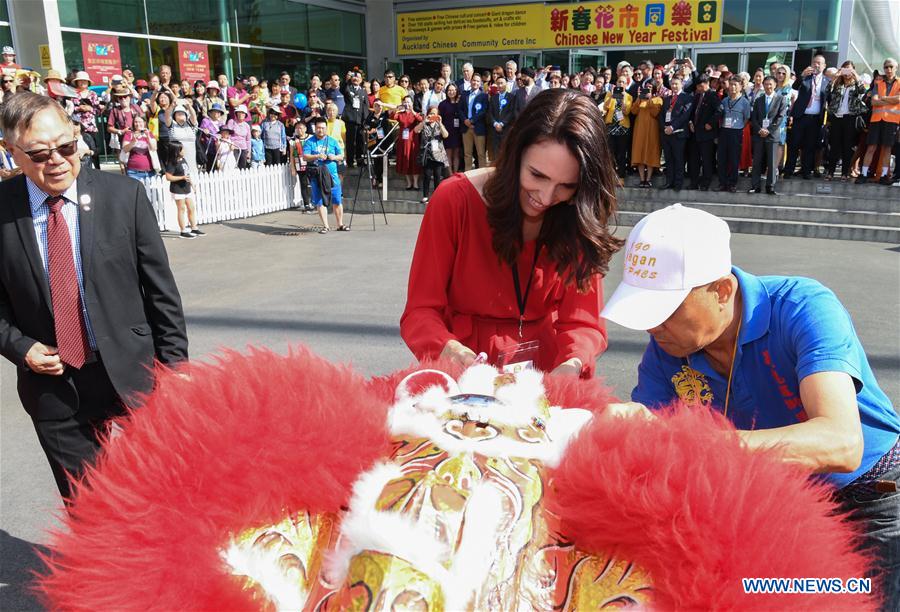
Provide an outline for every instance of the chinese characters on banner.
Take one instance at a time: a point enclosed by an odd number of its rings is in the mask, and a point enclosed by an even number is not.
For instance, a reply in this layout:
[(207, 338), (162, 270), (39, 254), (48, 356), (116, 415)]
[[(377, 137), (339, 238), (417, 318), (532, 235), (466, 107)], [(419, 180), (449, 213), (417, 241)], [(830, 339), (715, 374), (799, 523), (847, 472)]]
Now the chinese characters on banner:
[(719, 42), (721, 38), (723, 0), (608, 0), (604, 2), (505, 5), (501, 6), (397, 14), (397, 48), (400, 55), (426, 54), (432, 52), (467, 52), (500, 50), (627, 46), (660, 46), (693, 45)]
[(108, 84), (112, 76), (122, 72), (121, 58), (118, 37), (106, 35), (88, 34), (81, 34), (84, 69), (89, 75), (94, 85)]
[(202, 44), (179, 42), (178, 46), (179, 68), (180, 78), (193, 82), (197, 80), (201, 80), (205, 83), (210, 77), (208, 48), (206, 44)]

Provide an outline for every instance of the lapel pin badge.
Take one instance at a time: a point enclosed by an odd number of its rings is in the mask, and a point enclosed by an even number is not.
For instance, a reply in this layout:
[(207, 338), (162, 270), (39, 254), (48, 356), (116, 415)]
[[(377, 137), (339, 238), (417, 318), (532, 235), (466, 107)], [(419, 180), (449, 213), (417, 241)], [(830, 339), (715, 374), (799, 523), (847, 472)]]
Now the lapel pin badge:
[(92, 200), (90, 194), (82, 194), (79, 198), (82, 210), (86, 212), (90, 212), (91, 208), (90, 204)]

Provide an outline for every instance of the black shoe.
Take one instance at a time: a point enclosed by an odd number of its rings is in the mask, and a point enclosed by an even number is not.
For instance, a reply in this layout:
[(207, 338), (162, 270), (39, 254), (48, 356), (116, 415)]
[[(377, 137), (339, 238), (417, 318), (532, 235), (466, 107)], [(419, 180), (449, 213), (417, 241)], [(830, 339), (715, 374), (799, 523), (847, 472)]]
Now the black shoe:
[(878, 182), (881, 185), (890, 186), (892, 185), (892, 181), (889, 177), (885, 175), (880, 178)]
[(671, 187), (672, 190), (676, 192), (680, 192), (682, 188), (683, 187), (679, 185), (675, 185)]
[(687, 187), (687, 190), (697, 190), (700, 188), (696, 185), (692, 184)]
[(775, 196), (779, 194), (773, 189), (775, 188), (769, 187), (766, 188), (766, 193), (769, 195)]
[(203, 236), (207, 234), (203, 231), (199, 229), (192, 229), (190, 232), (196, 236)]
[(724, 185), (719, 185), (718, 187), (713, 190), (716, 192), (723, 192), (728, 191), (728, 187)]
[(737, 191), (737, 190), (736, 186), (733, 185), (728, 187), (728, 192), (732, 193), (736, 193)]
[(866, 184), (868, 180), (867, 176), (861, 175), (855, 180), (855, 184), (859, 185)]
[(757, 194), (762, 193), (762, 189), (758, 187), (754, 187), (750, 189), (749, 189), (747, 193), (750, 194)]
[(822, 178), (822, 174), (820, 171), (816, 170), (813, 174), (815, 178)]
[(197, 237), (190, 231), (185, 230), (187, 231), (183, 231), (180, 233), (180, 237), (188, 239), (193, 239)]
[(667, 183), (660, 187), (659, 188), (660, 190), (664, 190), (673, 189), (674, 187), (674, 186)]
[(807, 173), (808, 174), (803, 174), (802, 177), (803, 180), (809, 180), (813, 177), (811, 175)]

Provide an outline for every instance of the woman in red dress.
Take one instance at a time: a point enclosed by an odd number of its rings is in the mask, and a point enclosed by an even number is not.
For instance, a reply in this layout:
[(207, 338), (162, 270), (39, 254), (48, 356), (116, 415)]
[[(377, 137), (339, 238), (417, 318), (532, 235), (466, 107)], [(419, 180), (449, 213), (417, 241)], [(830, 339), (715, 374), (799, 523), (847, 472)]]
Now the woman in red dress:
[(396, 172), (406, 178), (406, 190), (419, 190), (419, 176), (423, 173), (419, 160), (419, 134), (415, 133), (414, 128), (422, 121), (423, 117), (413, 111), (413, 101), (411, 96), (405, 96), (393, 118), (398, 122), (396, 142)]
[(531, 362), (538, 370), (592, 376), (597, 358), (607, 345), (605, 326), (599, 315), (602, 305), (602, 277), (612, 256), (624, 242), (612, 236), (607, 223), (616, 210), (614, 164), (603, 132), (593, 128), (604, 120), (591, 98), (574, 90), (552, 89), (541, 92), (530, 102), (504, 138), (495, 166), (452, 176), (441, 183), (430, 200), (420, 230), (410, 271), (407, 304), (400, 323), (403, 339), (418, 359), (447, 358), (469, 366), (480, 352), (485, 353), (489, 362), (501, 366)]

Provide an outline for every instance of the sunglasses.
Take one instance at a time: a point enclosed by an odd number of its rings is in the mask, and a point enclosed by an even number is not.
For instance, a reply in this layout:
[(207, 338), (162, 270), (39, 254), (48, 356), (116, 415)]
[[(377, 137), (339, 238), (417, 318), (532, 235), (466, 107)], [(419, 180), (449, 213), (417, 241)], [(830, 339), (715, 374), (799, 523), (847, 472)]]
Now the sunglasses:
[(31, 160), (32, 162), (39, 163), (47, 162), (52, 156), (55, 151), (58, 151), (61, 156), (66, 157), (74, 155), (76, 153), (78, 146), (78, 140), (74, 140), (57, 147), (46, 149), (40, 149), (32, 151), (23, 151)]

